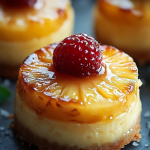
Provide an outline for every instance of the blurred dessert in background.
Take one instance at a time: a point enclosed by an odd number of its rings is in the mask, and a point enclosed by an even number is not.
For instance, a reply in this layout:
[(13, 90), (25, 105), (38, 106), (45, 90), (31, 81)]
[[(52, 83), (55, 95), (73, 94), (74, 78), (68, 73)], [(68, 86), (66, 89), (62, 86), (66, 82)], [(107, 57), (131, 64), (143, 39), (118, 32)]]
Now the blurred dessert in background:
[(97, 2), (94, 8), (94, 27), (96, 39), (100, 42), (104, 44), (112, 45), (124, 51), (134, 58), (134, 60), (138, 62), (141, 65), (145, 64), (146, 62), (150, 62), (150, 41), (149, 43), (150, 35), (150, 1), (148, 0), (97, 0)]
[(24, 59), (31, 53), (36, 50), (51, 43), (57, 42), (68, 36), (72, 34), (74, 21), (74, 12), (70, 2), (70, 0), (13, 0), (0, 0), (0, 76), (2, 77), (17, 78), (19, 68)]

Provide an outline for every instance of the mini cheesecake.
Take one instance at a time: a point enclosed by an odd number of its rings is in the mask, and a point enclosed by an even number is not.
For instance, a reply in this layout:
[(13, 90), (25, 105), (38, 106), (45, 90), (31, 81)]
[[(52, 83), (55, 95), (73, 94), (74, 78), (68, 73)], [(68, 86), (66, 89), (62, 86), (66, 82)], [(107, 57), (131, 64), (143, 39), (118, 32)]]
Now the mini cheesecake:
[(93, 12), (94, 22), (94, 27), (96, 39), (100, 42), (104, 44), (112, 45), (124, 51), (130, 55), (137, 62), (141, 65), (146, 64), (144, 63), (150, 62), (150, 44), (149, 40), (150, 36), (150, 20), (149, 22), (150, 14), (150, 1), (148, 0), (119, 0), (97, 0), (97, 2), (94, 8), (94, 14)]
[(55, 0), (57, 1), (49, 0), (39, 0), (32, 6), (34, 7), (9, 5), (7, 2), (8, 1), (0, 1), (0, 15), (1, 13), (0, 20), (0, 76), (12, 78), (17, 78), (19, 68), (25, 58), (36, 50), (45, 46), (51, 43), (57, 42), (62, 40), (67, 36), (71, 35), (73, 28), (74, 16), (74, 12), (71, 5), (70, 0)]
[[(16, 89), (15, 106), (15, 114), (14, 127), (21, 139), (37, 146), (40, 150), (51, 149), (70, 150), (74, 149), (85, 150), (93, 150), (97, 149), (104, 150), (120, 149), (132, 141), (140, 139), (140, 131), (141, 127), (140, 123), (141, 113), (141, 103), (139, 93), (139, 87), (141, 86), (141, 82), (138, 78), (138, 69), (132, 58), (128, 55), (112, 46), (100, 46), (101, 52), (103, 58), (101, 62), (101, 69), (98, 74), (92, 74), (88, 76), (78, 77), (63, 73), (56, 70), (54, 66), (53, 52), (56, 47), (60, 47), (60, 44), (56, 43), (40, 49), (27, 57), (21, 66), (19, 73)], [(58, 57), (59, 59), (61, 57), (59, 52)], [(74, 38), (75, 42), (78, 38)]]

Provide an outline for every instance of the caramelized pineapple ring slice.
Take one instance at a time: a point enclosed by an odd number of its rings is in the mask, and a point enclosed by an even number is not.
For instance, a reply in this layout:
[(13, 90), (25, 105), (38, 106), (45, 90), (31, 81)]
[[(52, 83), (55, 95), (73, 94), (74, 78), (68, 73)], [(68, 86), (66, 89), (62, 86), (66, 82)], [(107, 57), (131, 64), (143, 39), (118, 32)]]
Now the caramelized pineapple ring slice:
[(13, 8), (6, 6), (5, 5), (2, 0), (0, 3), (0, 40), (7, 41), (27, 41), (31, 40), (35, 38), (41, 38), (50, 34), (56, 31), (61, 27), (68, 16), (68, 11), (70, 7), (69, 1), (67, 0), (54, 0), (56, 1), (50, 0), (46, 0), (43, 2), (42, 0), (38, 0), (34, 7), (32, 8), (24, 7), (19, 8), (17, 7)]
[[(120, 23), (124, 23), (131, 26), (132, 24), (137, 25), (137, 21), (138, 22), (142, 20), (143, 23), (146, 24), (150, 25), (149, 19), (150, 15), (150, 8), (149, 10), (150, 5), (150, 1), (148, 0), (143, 1), (139, 0), (105, 0), (98, 0), (98, 3), (99, 11), (101, 11), (103, 15), (105, 15), (110, 19), (115, 22)], [(141, 23), (140, 25), (142, 25)]]
[(103, 55), (103, 68), (100, 75), (84, 77), (85, 78), (78, 78), (65, 74), (59, 73), (54, 69), (52, 61), (53, 50), (57, 44), (53, 44), (39, 50), (29, 56), (23, 63), (19, 72), (19, 78), (17, 86), (22, 99), (24, 101), (28, 104), (28, 106), (41, 116), (44, 116), (48, 118), (64, 121), (73, 121), (83, 123), (91, 123), (101, 121), (109, 121), (116, 118), (119, 115), (126, 112), (127, 110), (130, 111), (139, 98), (137, 92), (139, 87), (138, 82), (138, 71), (136, 65), (130, 57), (126, 54), (120, 51), (113, 47), (107, 46), (101, 46)]

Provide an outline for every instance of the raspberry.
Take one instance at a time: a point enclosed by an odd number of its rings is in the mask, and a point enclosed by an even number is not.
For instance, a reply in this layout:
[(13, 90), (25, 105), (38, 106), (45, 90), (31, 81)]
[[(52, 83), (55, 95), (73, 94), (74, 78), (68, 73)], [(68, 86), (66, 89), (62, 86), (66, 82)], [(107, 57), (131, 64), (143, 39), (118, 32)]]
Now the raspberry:
[(66, 38), (61, 42), (58, 45), (54, 50), (53, 57), (53, 64), (55, 69), (59, 72), (71, 75), (77, 77), (88, 76), (92, 74), (99, 74), (99, 73), (101, 70), (101, 66), (102, 56), (100, 48), (100, 44), (92, 37), (86, 34), (80, 34), (82, 33), (78, 34), (75, 34), (71, 36)]
[(16, 6), (22, 6), (20, 7), (24, 6), (22, 7), (27, 6), (31, 7), (38, 1), (36, 0), (6, 0), (6, 1), (9, 5)]

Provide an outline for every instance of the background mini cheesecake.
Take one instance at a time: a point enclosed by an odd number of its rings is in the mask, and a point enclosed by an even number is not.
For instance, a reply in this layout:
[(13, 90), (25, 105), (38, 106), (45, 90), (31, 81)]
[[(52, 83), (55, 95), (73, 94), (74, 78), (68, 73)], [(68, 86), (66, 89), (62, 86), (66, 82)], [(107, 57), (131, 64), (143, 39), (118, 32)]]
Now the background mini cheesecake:
[(2, 77), (17, 78), (19, 68), (24, 59), (30, 54), (36, 50), (41, 48), (51, 43), (58, 42), (67, 36), (71, 35), (73, 30), (74, 18), (74, 12), (70, 2), (70, 0), (26, 0), (22, 1), (14, 0), (0, 0), (0, 12), (1, 16), (0, 21), (0, 76)]
[(94, 27), (96, 39), (103, 44), (112, 45), (122, 50), (130, 55), (138, 64), (142, 65), (148, 62), (150, 62), (150, 44), (149, 40), (150, 36), (150, 20), (149, 22), (150, 14), (150, 1), (148, 0), (140, 1), (142, 0), (124, 0), (120, 1), (112, 0), (97, 0), (97, 2), (94, 7), (94, 11), (93, 15), (94, 19)]

